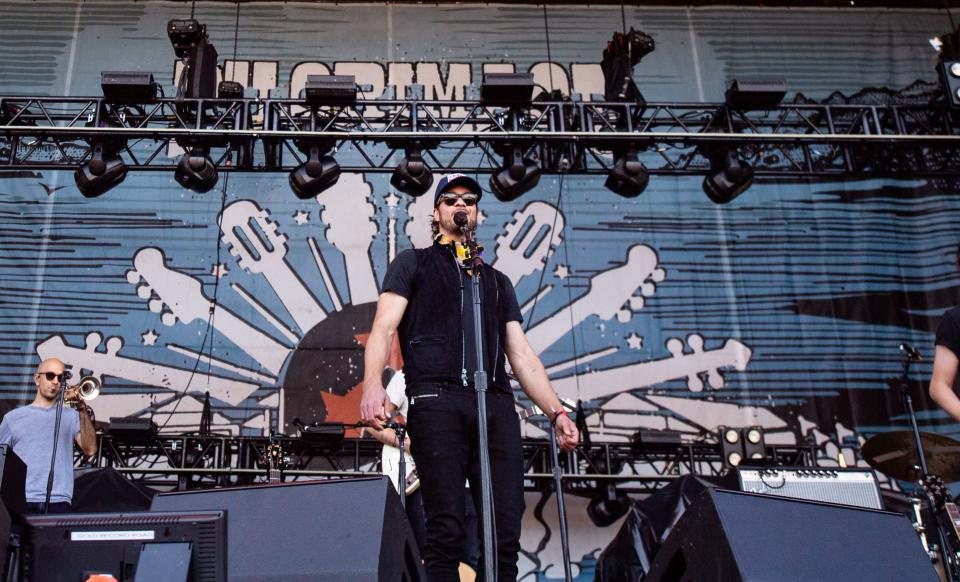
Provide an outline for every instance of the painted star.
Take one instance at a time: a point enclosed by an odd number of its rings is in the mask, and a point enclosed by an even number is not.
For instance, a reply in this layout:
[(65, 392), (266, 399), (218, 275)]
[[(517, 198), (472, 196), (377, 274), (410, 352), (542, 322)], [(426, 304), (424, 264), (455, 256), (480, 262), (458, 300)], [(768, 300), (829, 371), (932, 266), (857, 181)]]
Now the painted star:
[(229, 270), (226, 265), (222, 264), (215, 265), (211, 268), (211, 272), (210, 274), (218, 278), (221, 278), (227, 274)]
[(303, 225), (309, 223), (309, 213), (301, 210), (299, 210), (293, 214), (293, 218), (298, 225)]
[(643, 338), (635, 333), (632, 333), (625, 338), (628, 345), (630, 349), (637, 350), (641, 349), (643, 344)]
[(156, 341), (159, 337), (153, 329), (151, 329), (142, 334), (141, 333), (142, 344), (146, 346), (151, 346), (155, 345)]
[(385, 202), (389, 208), (396, 208), (398, 205), (401, 198), (392, 192), (384, 198)]
[(564, 280), (570, 276), (569, 268), (566, 265), (558, 264), (554, 270), (554, 275), (558, 277), (559, 279)]

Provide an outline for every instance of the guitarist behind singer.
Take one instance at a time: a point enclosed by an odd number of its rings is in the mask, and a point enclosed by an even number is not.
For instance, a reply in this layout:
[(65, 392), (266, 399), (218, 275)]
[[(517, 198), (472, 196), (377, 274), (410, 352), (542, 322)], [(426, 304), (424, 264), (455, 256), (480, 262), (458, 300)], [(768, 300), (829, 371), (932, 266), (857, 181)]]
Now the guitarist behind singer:
[[(386, 386), (386, 393), (390, 403), (390, 410), (386, 411), (388, 417), (392, 417), (394, 422), (405, 425), (408, 411), (408, 401), (405, 395), (405, 381), (403, 371), (397, 371)], [(420, 489), (418, 488), (406, 496), (406, 511), (418, 548), (422, 554), (426, 536), (425, 519)], [(364, 429), (366, 433), (382, 444), (389, 447), (399, 447), (396, 431), (392, 428), (377, 429), (369, 426)], [(404, 452), (410, 454), (410, 439), (408, 433), (404, 439)], [(405, 476), (398, 476), (395, 482), (399, 486), (405, 486)]]

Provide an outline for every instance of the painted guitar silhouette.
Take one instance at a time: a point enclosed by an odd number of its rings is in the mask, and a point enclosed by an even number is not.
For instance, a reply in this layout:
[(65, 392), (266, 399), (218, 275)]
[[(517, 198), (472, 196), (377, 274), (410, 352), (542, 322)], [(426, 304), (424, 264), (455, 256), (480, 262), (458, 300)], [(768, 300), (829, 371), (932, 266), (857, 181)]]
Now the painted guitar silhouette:
[[(533, 326), (525, 335), (536, 353), (540, 354), (592, 314), (606, 320), (618, 315), (622, 322), (644, 306), (644, 297), (651, 297), (656, 291), (655, 283), (665, 280), (665, 271), (657, 267), (658, 259), (654, 249), (639, 243), (628, 250), (626, 261), (621, 265), (594, 275), (590, 280), (588, 292), (571, 303)], [(634, 295), (638, 289), (641, 296)]]
[[(134, 269), (127, 272), (127, 281), (137, 286), (137, 295), (148, 302), (148, 306), (151, 311), (161, 314), (161, 322), (168, 326), (174, 325), (177, 320), (187, 323), (199, 320), (206, 321), (213, 302), (204, 294), (201, 281), (192, 276), (168, 267), (163, 252), (156, 247), (147, 247), (137, 252), (134, 258)], [(291, 350), (251, 325), (223, 306), (218, 304), (213, 321), (213, 327), (262, 365), (276, 377)]]
[(222, 239), (238, 262), (239, 266), (251, 273), (263, 274), (304, 335), (326, 318), (326, 312), (285, 258), (288, 252), (286, 236), (279, 233), (277, 224), (269, 219), (269, 213), (250, 200), (240, 200), (227, 206), (221, 216)]
[[(723, 376), (719, 372), (720, 368), (731, 367), (739, 371), (745, 370), (752, 354), (750, 348), (735, 339), (728, 339), (720, 349), (704, 350), (704, 341), (701, 335), (693, 334), (687, 337), (686, 344), (691, 350), (686, 354), (684, 341), (678, 338), (671, 338), (665, 343), (671, 357), (593, 372), (580, 376), (580, 397), (584, 400), (606, 397), (634, 389), (647, 387), (678, 378), (686, 377), (688, 389), (694, 392), (703, 391), (705, 384), (699, 374), (706, 375), (708, 384), (715, 389), (723, 388), (724, 384)], [(552, 380), (552, 385), (560, 396), (577, 397), (577, 377), (575, 375)]]
[[(50, 336), (37, 346), (37, 353), (43, 359), (58, 358), (76, 370), (89, 370), (93, 376), (102, 381), (104, 375), (124, 379), (131, 382), (176, 391), (182, 390), (190, 380), (193, 370), (156, 364), (118, 355), (124, 341), (119, 337), (109, 337), (104, 345), (105, 351), (99, 351), (103, 338), (99, 333), (93, 332), (86, 335), (84, 348), (69, 346), (61, 335)], [(238, 404), (248, 397), (260, 387), (256, 384), (212, 375), (205, 375), (202, 383), (194, 380), (198, 392), (209, 391), (211, 396), (234, 405)]]
[(523, 278), (542, 268), (556, 246), (562, 242), (565, 220), (562, 214), (554, 207), (544, 202), (536, 201), (528, 204), (521, 210), (514, 213), (512, 222), (506, 226), (503, 233), (496, 238), (496, 258), (491, 265), (506, 275), (515, 286)]

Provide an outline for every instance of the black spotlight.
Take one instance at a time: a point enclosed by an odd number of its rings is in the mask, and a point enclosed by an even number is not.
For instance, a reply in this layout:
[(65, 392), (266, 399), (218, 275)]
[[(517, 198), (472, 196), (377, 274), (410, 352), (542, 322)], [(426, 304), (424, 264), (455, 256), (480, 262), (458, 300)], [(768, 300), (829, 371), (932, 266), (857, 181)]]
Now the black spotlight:
[(608, 527), (622, 517), (630, 510), (631, 502), (628, 496), (615, 488), (614, 484), (600, 485), (598, 494), (592, 497), (587, 507), (587, 514), (591, 521), (598, 527)]
[(414, 197), (421, 196), (429, 190), (433, 183), (433, 176), (431, 171), (423, 160), (422, 151), (417, 143), (406, 148), (406, 156), (398, 165), (391, 177), (390, 184), (399, 191)]
[(101, 142), (93, 146), (90, 160), (81, 164), (75, 172), (74, 176), (77, 187), (84, 197), (94, 198), (119, 185), (125, 178), (129, 169), (119, 155), (124, 145), (116, 144), (109, 145)]
[(489, 183), (492, 191), (498, 200), (505, 202), (512, 201), (533, 188), (538, 184), (540, 177), (540, 169), (536, 162), (524, 157), (523, 147), (519, 145), (511, 145), (506, 153), (503, 167), (492, 175)]
[(336, 184), (341, 174), (340, 166), (329, 153), (330, 147), (317, 144), (299, 147), (308, 155), (308, 160), (297, 167), (289, 174), (289, 183), (292, 190), (299, 199), (307, 199), (312, 198)]
[(193, 148), (181, 158), (175, 171), (175, 180), (185, 188), (201, 194), (210, 191), (218, 182), (218, 171), (205, 148)]
[(168, 21), (167, 27), (167, 33), (177, 57), (182, 59), (190, 56), (191, 49), (198, 45), (208, 43), (208, 37), (206, 25), (200, 23), (194, 19), (176, 19)]
[(703, 184), (703, 189), (712, 202), (719, 204), (726, 204), (736, 198), (751, 186), (753, 182), (754, 170), (749, 164), (739, 158), (735, 147), (723, 146), (710, 150), (706, 154), (710, 161), (710, 171), (704, 179)]
[(605, 187), (622, 197), (631, 198), (638, 196), (645, 190), (649, 182), (649, 175), (644, 165), (639, 161), (636, 146), (628, 146), (623, 152), (614, 152), (615, 163), (605, 183)]

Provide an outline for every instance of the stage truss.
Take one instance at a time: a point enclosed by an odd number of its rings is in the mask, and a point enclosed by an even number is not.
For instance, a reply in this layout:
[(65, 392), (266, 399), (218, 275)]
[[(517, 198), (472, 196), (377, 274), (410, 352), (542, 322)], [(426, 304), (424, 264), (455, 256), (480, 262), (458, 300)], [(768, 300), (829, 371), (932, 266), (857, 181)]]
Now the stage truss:
[[(382, 446), (372, 439), (346, 439), (328, 444), (307, 442), (297, 437), (181, 436), (115, 436), (99, 435), (98, 454), (87, 462), (92, 466), (113, 468), (135, 481), (155, 487), (180, 489), (245, 485), (267, 482), (268, 476), (268, 447), (274, 444), (283, 449), (286, 467), (282, 472), (285, 481), (380, 476), (379, 459)], [(575, 451), (560, 456), (566, 492), (590, 494), (601, 483), (614, 482), (620, 490), (636, 493), (649, 493), (683, 475), (720, 476), (724, 470), (720, 445), (708, 442), (638, 445), (628, 443), (596, 443), (578, 446)], [(527, 438), (523, 443), (526, 486), (531, 492), (552, 488), (553, 475), (548, 441)], [(816, 466), (816, 445), (767, 445), (766, 450), (769, 461), (788, 466)]]
[(640, 149), (640, 159), (652, 175), (686, 175), (703, 173), (710, 167), (705, 152), (715, 146), (733, 146), (754, 168), (757, 176), (826, 178), (960, 176), (960, 114), (943, 105), (856, 105), (786, 104), (767, 110), (733, 110), (720, 103), (663, 103), (537, 102), (521, 108), (497, 108), (475, 101), (368, 100), (344, 107), (315, 106), (304, 100), (206, 100), (169, 98), (137, 103), (120, 103), (99, 98), (0, 97), (0, 170), (72, 169), (90, 159), (93, 143), (117, 144), (130, 171), (172, 171), (183, 148), (205, 147), (221, 171), (288, 172), (306, 160), (302, 148), (314, 144), (330, 147), (342, 169), (351, 172), (392, 172), (410, 144), (424, 148), (424, 159), (435, 172), (488, 172), (502, 166), (501, 148), (517, 143), (549, 173), (606, 174), (614, 163), (610, 152), (631, 144)]

